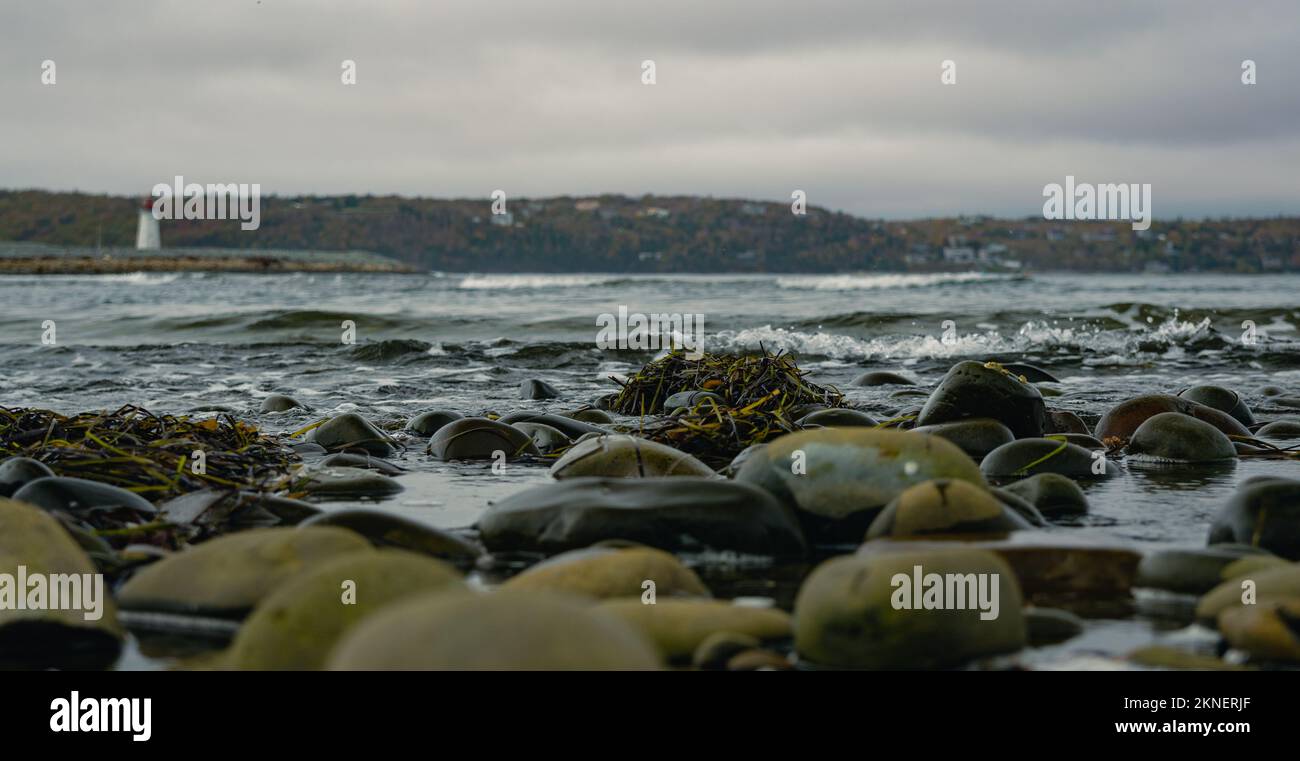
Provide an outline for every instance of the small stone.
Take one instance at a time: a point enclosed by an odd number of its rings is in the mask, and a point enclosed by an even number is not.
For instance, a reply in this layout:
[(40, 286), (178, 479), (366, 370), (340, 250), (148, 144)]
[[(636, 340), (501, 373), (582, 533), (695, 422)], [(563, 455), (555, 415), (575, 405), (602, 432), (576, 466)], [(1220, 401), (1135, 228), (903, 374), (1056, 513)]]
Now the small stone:
[(692, 655), (692, 665), (703, 670), (726, 670), (728, 661), (737, 654), (760, 647), (761, 643), (756, 637), (727, 631), (721, 631), (711, 634), (702, 641)]
[(990, 452), (1005, 444), (1015, 441), (1015, 437), (1011, 430), (1000, 422), (990, 418), (972, 418), (964, 420), (917, 427), (912, 432), (929, 434), (943, 438), (957, 445), (964, 452), (976, 460), (982, 459)]
[(1027, 627), (1027, 635), (1030, 646), (1038, 647), (1060, 643), (1076, 637), (1084, 631), (1084, 621), (1074, 614), (1061, 609), (1027, 606), (1023, 612)]
[(139, 495), (118, 487), (84, 479), (69, 477), (47, 477), (28, 482), (13, 494), (13, 499), (38, 506), (48, 511), (61, 511), (73, 514), (83, 514), (93, 510), (120, 508), (133, 510), (144, 515), (151, 515), (157, 512), (157, 508)]
[(1218, 627), (1231, 647), (1247, 652), (1254, 661), (1300, 663), (1300, 596), (1257, 605), (1225, 609), (1218, 617)]
[(1235, 561), (1252, 554), (1261, 554), (1261, 550), (1241, 545), (1218, 545), (1202, 549), (1176, 549), (1155, 551), (1144, 556), (1138, 568), (1136, 585), (1179, 593), (1201, 595), (1218, 586), (1222, 581), (1221, 575), (1224, 568)]
[(1043, 473), (1053, 473), (1078, 478), (1108, 478), (1119, 474), (1120, 469), (1097, 450), (1090, 451), (1062, 440), (1039, 438), (1024, 438), (1002, 446), (987, 455), (980, 464), (980, 470), (987, 477), (1006, 478), (1021, 477)]
[(1174, 412), (1156, 414), (1144, 421), (1133, 434), (1126, 451), (1130, 462), (1165, 464), (1212, 462), (1222, 460), (1236, 460), (1236, 451), (1231, 440), (1214, 426), (1190, 416)]
[(715, 475), (711, 468), (691, 455), (666, 445), (631, 435), (611, 434), (590, 439), (575, 445), (551, 466), (550, 472), (553, 477), (559, 479), (589, 476), (620, 478), (641, 478), (667, 476), (688, 476), (711, 477)]
[(332, 526), (347, 529), (364, 537), (376, 546), (402, 549), (450, 561), (459, 565), (469, 565), (484, 553), (482, 548), (457, 534), (432, 526), (417, 522), (393, 513), (366, 509), (345, 509), (322, 513), (302, 523), (301, 527), (318, 526)]
[(1223, 387), (1211, 385), (1198, 385), (1180, 392), (1178, 396), (1210, 407), (1229, 414), (1244, 426), (1249, 427), (1255, 425), (1255, 419), (1252, 412), (1237, 392)]
[(562, 416), (574, 420), (599, 425), (614, 424), (614, 419), (606, 411), (594, 408), (585, 408), (580, 410), (558, 413)]
[(512, 460), (522, 456), (540, 454), (532, 439), (524, 432), (510, 425), (484, 418), (471, 417), (453, 421), (440, 428), (429, 441), (427, 452), (439, 460), (496, 459), (503, 455), (506, 460)]
[(300, 471), (295, 480), (293, 490), (302, 491), (313, 497), (351, 499), (366, 497), (384, 497), (403, 491), (403, 487), (398, 481), (373, 470), (349, 467), (331, 467), (317, 465)]
[(1245, 576), (1228, 579), (1201, 597), (1196, 608), (1196, 616), (1199, 621), (1215, 622), (1224, 610), (1243, 606), (1243, 597), (1249, 592), (1253, 593), (1252, 605), (1291, 598), (1300, 598), (1300, 563), (1289, 563), (1283, 566), (1265, 567)]
[(886, 371), (870, 371), (859, 376), (849, 385), (870, 387), (888, 385), (915, 385), (914, 381), (902, 375)]
[(353, 413), (343, 413), (323, 423), (312, 431), (312, 441), (331, 451), (359, 449), (381, 457), (394, 453), (395, 449), (388, 436), (359, 414)]
[(793, 665), (786, 657), (766, 649), (749, 649), (733, 656), (726, 664), (726, 670), (734, 672), (747, 671), (779, 670), (783, 671), (792, 669)]
[(260, 406), (260, 412), (282, 412), (297, 408), (304, 408), (304, 405), (291, 397), (279, 394), (271, 394), (264, 398)]
[(893, 500), (872, 523), (866, 534), (868, 539), (885, 536), (904, 537), (931, 534), (1001, 534), (1031, 527), (1027, 521), (1009, 509), (986, 490), (962, 480), (938, 479), (910, 487)]
[(0, 462), (0, 497), (9, 497), (26, 484), (39, 478), (54, 477), (55, 473), (50, 468), (40, 461), (30, 458), (18, 456), (6, 458)]
[(1270, 477), (1244, 481), (1216, 516), (1210, 527), (1208, 543), (1212, 545), (1228, 542), (1233, 542), (1255, 546), (1292, 561), (1300, 560), (1300, 480)]
[(535, 446), (541, 454), (547, 454), (571, 447), (573, 443), (572, 439), (556, 428), (542, 423), (535, 423), (519, 422), (511, 425), (529, 436)]
[(686, 661), (710, 635), (720, 632), (731, 632), (746, 635), (762, 641), (786, 639), (791, 635), (790, 615), (778, 609), (743, 606), (717, 600), (660, 599), (656, 604), (644, 604), (639, 600), (617, 600), (601, 603), (600, 609), (619, 618), (645, 634), (659, 649), (667, 661)]
[(602, 599), (624, 597), (642, 599), (648, 593), (646, 584), (651, 583), (655, 600), (679, 596), (690, 597), (709, 597), (710, 593), (695, 573), (685, 566), (672, 554), (649, 547), (614, 548), (597, 546), (563, 553), (531, 567), (506, 581), (501, 589), (556, 591)]
[(860, 411), (844, 408), (835, 408), (816, 411), (797, 420), (796, 424), (801, 427), (819, 426), (824, 427), (874, 427), (879, 423), (869, 415)]
[(1268, 423), (1257, 430), (1256, 435), (1261, 437), (1279, 439), (1291, 439), (1300, 438), (1300, 420), (1279, 420)]
[(431, 410), (419, 414), (411, 418), (406, 424), (405, 429), (423, 436), (431, 436), (444, 426), (454, 421), (462, 419), (466, 416), (458, 412), (450, 410)]
[(558, 390), (550, 384), (543, 380), (537, 379), (527, 379), (522, 382), (520, 386), (520, 398), (528, 400), (547, 399), (557, 398), (561, 395)]
[(1004, 491), (1009, 491), (1027, 500), (1046, 517), (1050, 517), (1087, 514), (1089, 506), (1085, 494), (1075, 481), (1068, 477), (1057, 473), (1041, 473), (1014, 482), (1003, 487)]
[(327, 456), (314, 464), (320, 468), (337, 467), (343, 467), (373, 470), (384, 475), (391, 476), (399, 475), (405, 471), (393, 463), (381, 458), (366, 454), (358, 454), (347, 452)]
[(1016, 437), (1040, 437), (1046, 432), (1047, 415), (1042, 396), (1037, 389), (993, 363), (983, 364), (972, 360), (955, 364), (940, 382), (925, 404), (916, 422), (917, 427), (975, 417), (990, 417), (998, 420), (1012, 430)]

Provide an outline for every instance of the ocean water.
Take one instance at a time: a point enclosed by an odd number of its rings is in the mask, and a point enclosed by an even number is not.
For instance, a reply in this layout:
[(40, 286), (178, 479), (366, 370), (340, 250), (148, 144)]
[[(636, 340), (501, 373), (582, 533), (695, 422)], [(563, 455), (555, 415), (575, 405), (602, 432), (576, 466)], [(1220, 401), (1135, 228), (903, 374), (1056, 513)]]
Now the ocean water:
[[(859, 388), (847, 384), (866, 369), (895, 369), (931, 387), (956, 360), (1025, 361), (1041, 366), (1062, 380), (1048, 406), (1076, 411), (1089, 421), (1128, 396), (1214, 382), (1238, 390), (1261, 420), (1300, 415), (1258, 391), (1272, 384), (1300, 397), (1300, 275), (910, 274), (647, 276), (593, 274), (265, 275), (135, 273), (111, 276), (0, 277), (1, 406), (50, 408), (67, 413), (137, 404), (159, 413), (182, 413), (218, 406), (274, 432), (289, 432), (331, 414), (354, 410), (380, 422), (397, 422), (430, 408), (449, 408), (465, 413), (572, 409), (616, 388), (611, 376), (627, 375), (657, 352), (597, 348), (598, 315), (618, 312), (703, 314), (706, 351), (789, 350), (817, 383), (839, 385), (852, 405), (882, 415), (919, 402), (889, 396), (899, 387)], [(1300, 475), (1300, 463), (1253, 460), (1210, 471), (1172, 472), (1128, 470), (1121, 477), (1086, 487), (1093, 513), (1061, 531), (1073, 531), (1143, 548), (1203, 545), (1209, 521), (1239, 481), (1254, 474)], [(546, 479), (545, 466), (513, 464), (496, 474), (486, 464), (438, 463), (423, 454), (423, 441), (413, 439), (395, 461), (411, 471), (400, 478), (407, 490), (377, 506), (444, 527), (470, 526), (490, 501)], [(517, 385), (527, 378), (545, 378), (563, 393), (557, 400), (520, 401)], [(312, 409), (259, 414), (260, 401), (270, 393), (289, 393)], [(344, 321), (355, 323), (355, 344), (343, 343)], [(1105, 643), (1113, 640), (1105, 629), (1088, 635)], [(1127, 620), (1118, 641), (1132, 642)], [(50, 320), (56, 342), (45, 344)]]

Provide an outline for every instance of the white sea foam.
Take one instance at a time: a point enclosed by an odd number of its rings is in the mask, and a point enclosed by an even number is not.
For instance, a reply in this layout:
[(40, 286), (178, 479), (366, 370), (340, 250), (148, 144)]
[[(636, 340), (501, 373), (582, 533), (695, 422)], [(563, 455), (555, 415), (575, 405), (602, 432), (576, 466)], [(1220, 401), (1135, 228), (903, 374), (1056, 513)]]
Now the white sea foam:
[(815, 290), (871, 290), (922, 287), (954, 283), (987, 282), (1003, 281), (1022, 278), (1024, 276), (992, 273), (965, 272), (961, 273), (905, 273), (789, 276), (777, 278), (777, 284), (780, 288)]
[(468, 275), (459, 283), (458, 288), (473, 290), (506, 290), (583, 287), (608, 283), (623, 279), (621, 276), (607, 275), (519, 274), (512, 275)]

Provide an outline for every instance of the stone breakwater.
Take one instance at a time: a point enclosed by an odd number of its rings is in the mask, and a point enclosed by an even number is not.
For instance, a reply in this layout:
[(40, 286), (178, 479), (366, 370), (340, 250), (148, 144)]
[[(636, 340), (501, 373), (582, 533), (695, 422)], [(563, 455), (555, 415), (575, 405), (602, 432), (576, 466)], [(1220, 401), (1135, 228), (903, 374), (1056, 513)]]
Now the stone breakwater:
[[(880, 367), (856, 382), (905, 386), (895, 410), (854, 411), (835, 388), (815, 385), (787, 357), (743, 358), (709, 355), (695, 369), (673, 355), (652, 363), (617, 393), (579, 401), (546, 384), (523, 382), (514, 411), (431, 409), (396, 422), (345, 411), (271, 436), (228, 415), (203, 420), (152, 416), (138, 408), (66, 418), (41, 411), (6, 411), (0, 424), (0, 573), (103, 574), (111, 590), (100, 619), (0, 600), (0, 664), (21, 667), (110, 667), (128, 642), (175, 668), (272, 669), (607, 669), (1032, 668), (1034, 652), (1065, 645), (1102, 621), (1160, 619), (1165, 638), (1154, 627), (1108, 668), (1295, 668), (1300, 662), (1300, 479), (1284, 476), (1245, 478), (1206, 525), (1203, 543), (1144, 550), (1083, 531), (1091, 485), (1150, 468), (1177, 478), (1263, 459), (1300, 470), (1291, 417), (1259, 415), (1238, 391), (1218, 386), (1160, 389), (1077, 413), (1052, 407), (1054, 376), (1038, 367), (963, 360), (930, 387)], [(405, 490), (412, 458), (481, 464), (484, 479), (503, 467), (546, 470), (548, 479), (486, 505), (474, 525), (448, 531), (385, 510), (382, 501)], [(310, 413), (308, 405), (282, 393), (263, 400), (266, 415)], [(366, 507), (331, 508), (342, 497), (375, 501)], [(1296, 399), (1287, 389), (1267, 388), (1270, 400)], [(180, 637), (198, 642), (181, 653), (167, 647)], [(191, 451), (204, 450), (205, 472), (196, 471)], [(617, 411), (634, 405), (651, 409), (642, 418)], [(789, 598), (763, 593), (792, 582)]]
[(148, 251), (115, 248), (61, 247), (38, 244), (0, 243), (0, 274), (25, 275), (52, 274), (123, 274), (135, 272), (215, 272), (238, 273), (312, 272), (321, 273), (350, 272), (363, 273), (416, 273), (417, 269), (397, 261), (368, 252), (331, 252), (230, 249), (183, 248)]

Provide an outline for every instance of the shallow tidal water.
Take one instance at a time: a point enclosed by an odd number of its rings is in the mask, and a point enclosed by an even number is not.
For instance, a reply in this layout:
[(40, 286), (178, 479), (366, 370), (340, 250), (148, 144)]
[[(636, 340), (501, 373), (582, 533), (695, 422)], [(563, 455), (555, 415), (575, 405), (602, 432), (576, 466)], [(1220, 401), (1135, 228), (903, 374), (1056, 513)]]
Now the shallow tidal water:
[[(1262, 421), (1300, 414), (1258, 391), (1272, 384), (1300, 397), (1300, 275), (1038, 275), (932, 274), (644, 276), (606, 275), (245, 275), (136, 273), (131, 275), (0, 277), (0, 344), (5, 372), (0, 405), (74, 412), (136, 404), (162, 414), (223, 408), (272, 432), (290, 432), (337, 412), (356, 411), (379, 423), (396, 423), (430, 408), (448, 408), (467, 413), (573, 409), (617, 388), (609, 377), (633, 372), (657, 352), (597, 349), (597, 315), (618, 312), (704, 314), (707, 351), (790, 350), (817, 383), (838, 385), (852, 405), (880, 415), (920, 403), (924, 397), (891, 397), (900, 387), (859, 388), (847, 383), (868, 368), (902, 371), (928, 389), (960, 359), (1030, 362), (1061, 378), (1049, 407), (1075, 411), (1090, 423), (1113, 404), (1140, 393), (1172, 393), (1195, 384), (1212, 383), (1237, 389)], [(1141, 469), (1128, 466), (1119, 478), (1084, 485), (1092, 513), (1055, 529), (1144, 549), (1203, 546), (1211, 518), (1239, 482), (1259, 473), (1300, 476), (1300, 463), (1245, 459), (1232, 466), (1209, 469)], [(423, 454), (423, 440), (414, 437), (394, 461), (410, 471), (399, 478), (406, 491), (373, 506), (446, 528), (470, 527), (490, 501), (546, 480), (546, 465), (510, 464), (501, 474), (480, 463), (440, 463)], [(1017, 655), (1017, 663), (1044, 668), (1105, 668), (1131, 649), (1161, 637), (1196, 638), (1196, 634), (1139, 614), (1092, 619), (1084, 637)], [(688, 558), (719, 596), (761, 595), (787, 605), (805, 568), (768, 566), (758, 559), (711, 554)], [(526, 378), (544, 378), (563, 392), (560, 400), (520, 401), (517, 386)], [(312, 408), (284, 413), (258, 413), (261, 400), (270, 393), (289, 394)], [(150, 668), (160, 664), (131, 650), (119, 667)], [(341, 342), (347, 320), (355, 322), (355, 345)], [(55, 325), (55, 344), (42, 344), (48, 320)], [(325, 509), (359, 504), (333, 501)]]

